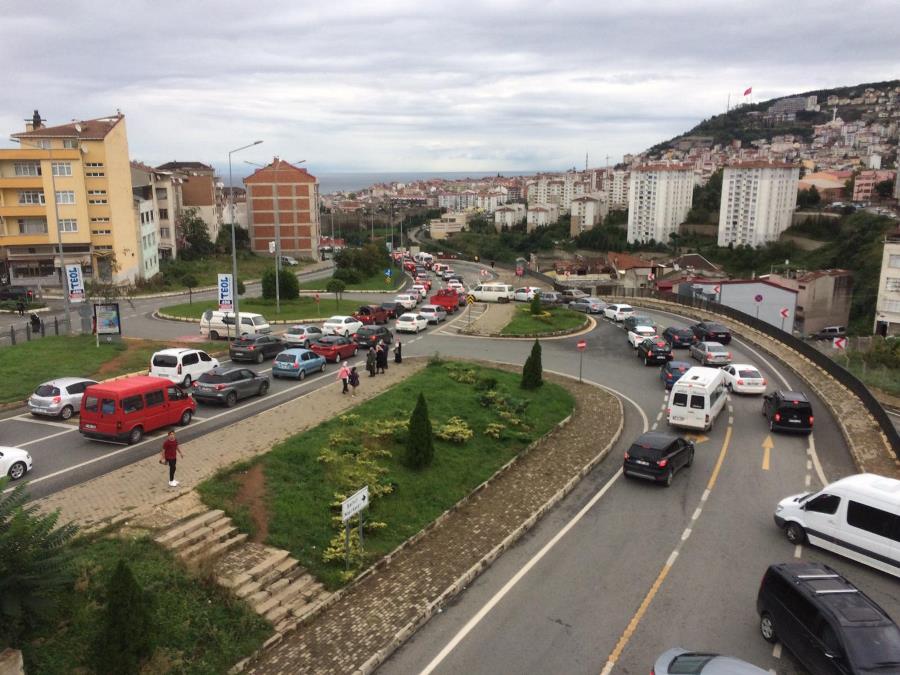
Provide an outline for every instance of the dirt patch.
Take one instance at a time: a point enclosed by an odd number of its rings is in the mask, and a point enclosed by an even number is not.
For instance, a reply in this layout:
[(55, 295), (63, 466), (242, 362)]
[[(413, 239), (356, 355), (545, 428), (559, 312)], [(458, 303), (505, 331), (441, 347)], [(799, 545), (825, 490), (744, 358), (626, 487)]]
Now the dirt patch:
[(265, 485), (265, 477), (262, 463), (257, 462), (245, 473), (240, 476), (240, 488), (235, 498), (236, 504), (246, 506), (254, 523), (254, 533), (250, 541), (257, 543), (264, 543), (268, 536), (268, 513), (265, 501), (266, 490)]
[(107, 377), (112, 377), (120, 373), (124, 364), (130, 360), (132, 353), (144, 347), (144, 343), (135, 343), (127, 341), (122, 341), (126, 348), (111, 359), (102, 364), (97, 370), (95, 375), (98, 380)]

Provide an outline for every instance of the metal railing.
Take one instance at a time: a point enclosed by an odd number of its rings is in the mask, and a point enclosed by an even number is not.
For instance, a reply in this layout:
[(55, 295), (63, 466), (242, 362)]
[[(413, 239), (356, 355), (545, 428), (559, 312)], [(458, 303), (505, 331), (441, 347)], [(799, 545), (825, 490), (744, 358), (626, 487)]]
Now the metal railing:
[(0, 330), (0, 347), (8, 347), (49, 336), (68, 335), (68, 323), (64, 317), (53, 317), (41, 318), (39, 322), (33, 323), (25, 318), (19, 325), (14, 324), (5, 329)]

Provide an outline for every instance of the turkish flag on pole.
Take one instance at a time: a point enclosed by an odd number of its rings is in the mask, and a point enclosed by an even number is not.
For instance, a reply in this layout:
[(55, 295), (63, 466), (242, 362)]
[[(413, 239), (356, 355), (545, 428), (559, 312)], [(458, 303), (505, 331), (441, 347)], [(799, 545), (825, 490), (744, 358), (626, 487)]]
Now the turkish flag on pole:
[(747, 96), (751, 94), (752, 92), (752, 87), (753, 86), (749, 87), (744, 91), (743, 96)]

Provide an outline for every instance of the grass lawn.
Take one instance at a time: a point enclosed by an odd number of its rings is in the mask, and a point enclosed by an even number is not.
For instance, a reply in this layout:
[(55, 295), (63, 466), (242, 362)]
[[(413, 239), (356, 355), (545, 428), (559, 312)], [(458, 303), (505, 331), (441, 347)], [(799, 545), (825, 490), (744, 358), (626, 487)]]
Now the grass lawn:
[[(25, 400), (40, 383), (54, 378), (68, 376), (80, 376), (98, 380), (148, 368), (151, 355), (156, 351), (177, 344), (146, 340), (124, 340), (118, 343), (107, 344), (102, 342), (97, 349), (94, 336), (52, 336), (21, 343), (0, 350), (0, 403)], [(222, 351), (222, 343), (196, 343), (196, 347), (210, 351)]]
[[(239, 307), (241, 312), (259, 313), (270, 321), (299, 321), (322, 317), (353, 314), (363, 303), (359, 300), (350, 300), (342, 299), (336, 302), (333, 294), (322, 293), (318, 305), (313, 296), (303, 296), (291, 301), (281, 299), (281, 313), (276, 315), (276, 304), (274, 299), (270, 300), (261, 298), (241, 298)], [(199, 318), (205, 310), (218, 310), (217, 300), (180, 304), (159, 308), (161, 313), (188, 318)]]
[[(572, 411), (574, 402), (567, 390), (549, 382), (535, 392), (520, 389), (520, 374), (454, 362), (438, 362), (349, 412), (281, 443), (254, 461), (262, 463), (266, 485), (263, 500), (267, 508), (268, 544), (287, 550), (331, 589), (346, 583), (343, 558), (326, 563), (322, 557), (335, 535), (342, 542), (339, 517), (341, 499), (367, 484), (372, 496), (366, 518), (365, 555), (353, 559), (353, 575), (396, 547), (461, 499), (535, 439), (543, 435)], [(452, 415), (462, 418), (474, 434), (462, 444), (434, 437), (435, 459), (429, 468), (415, 472), (404, 465), (406, 424), (420, 392), (425, 394), (435, 435)], [(244, 463), (226, 470), (198, 486), (203, 500), (212, 507), (224, 509), (240, 527), (253, 531), (249, 509), (236, 498), (250, 464)], [(485, 432), (498, 431), (499, 439)]]
[(534, 316), (530, 313), (530, 305), (526, 303), (517, 308), (514, 318), (501, 330), (501, 334), (510, 336), (521, 335), (533, 335), (573, 329), (583, 326), (586, 322), (586, 314), (561, 307), (551, 307), (545, 309), (550, 312), (550, 317)]
[(155, 605), (156, 650), (143, 672), (224, 673), (235, 663), (248, 655), (272, 633), (271, 627), (245, 604), (211, 581), (188, 576), (181, 564), (148, 539), (132, 540), (104, 538), (74, 543), (76, 578), (72, 591), (60, 594), (59, 603), (48, 620), (42, 622), (34, 635), (23, 647), (27, 672), (48, 675), (86, 672), (92, 642), (101, 625), (107, 582), (119, 559), (127, 560), (138, 583), (152, 598)]
[(867, 366), (861, 358), (837, 358), (837, 362), (846, 368), (865, 384), (870, 387), (875, 387), (895, 396), (900, 396), (900, 370), (881, 366)]
[[(382, 270), (370, 277), (366, 278), (355, 284), (347, 284), (346, 291), (361, 290), (375, 290), (389, 292), (398, 289), (407, 278), (402, 272), (401, 268), (394, 266), (392, 270), (391, 283), (386, 283), (384, 274)], [(300, 283), (300, 290), (319, 290), (325, 288), (330, 278), (324, 278)]]

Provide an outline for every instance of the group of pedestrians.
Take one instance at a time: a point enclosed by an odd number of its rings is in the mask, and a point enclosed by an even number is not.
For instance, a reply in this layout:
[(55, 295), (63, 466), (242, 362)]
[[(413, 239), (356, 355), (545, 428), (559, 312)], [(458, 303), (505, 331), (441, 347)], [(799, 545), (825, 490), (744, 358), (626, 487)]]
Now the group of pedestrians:
[[(369, 348), (366, 357), (366, 369), (371, 377), (380, 374), (385, 374), (388, 368), (388, 345), (380, 340), (375, 346)], [(359, 374), (356, 366), (350, 366), (344, 363), (336, 376), (342, 383), (342, 394), (356, 395), (356, 390), (359, 385)], [(395, 363), (402, 363), (402, 343), (398, 340), (395, 344), (393, 350)]]

